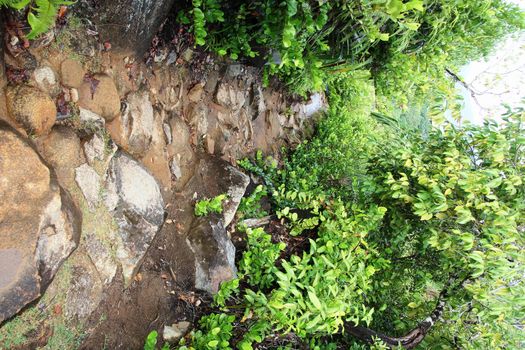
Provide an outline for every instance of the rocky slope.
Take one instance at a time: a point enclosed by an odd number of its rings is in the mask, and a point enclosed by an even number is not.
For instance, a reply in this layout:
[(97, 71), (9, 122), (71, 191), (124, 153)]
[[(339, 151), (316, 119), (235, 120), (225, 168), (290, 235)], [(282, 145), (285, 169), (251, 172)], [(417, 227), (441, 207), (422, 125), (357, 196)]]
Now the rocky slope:
[[(235, 161), (259, 149), (278, 156), (279, 146), (299, 140), (304, 122), (317, 102), (310, 105), (290, 104), (277, 90), (261, 87), (258, 69), (219, 61), (204, 53), (187, 48), (181, 52), (166, 52), (157, 57), (153, 66), (146, 66), (134, 57), (100, 49), (100, 43), (89, 36), (86, 28), (80, 25), (57, 34), (52, 42), (25, 49), (11, 39), (6, 56), (8, 83), (0, 111), (0, 270), (0, 349), (42, 348), (53, 349), (139, 349), (148, 331), (167, 327), (167, 338), (181, 321), (193, 321), (193, 310), (207, 294), (216, 292), (220, 283), (235, 276), (235, 248), (227, 232), (238, 205), (250, 181), (249, 177), (235, 168)], [(193, 206), (196, 200), (215, 196), (222, 193), (229, 194), (223, 216), (193, 217)]]

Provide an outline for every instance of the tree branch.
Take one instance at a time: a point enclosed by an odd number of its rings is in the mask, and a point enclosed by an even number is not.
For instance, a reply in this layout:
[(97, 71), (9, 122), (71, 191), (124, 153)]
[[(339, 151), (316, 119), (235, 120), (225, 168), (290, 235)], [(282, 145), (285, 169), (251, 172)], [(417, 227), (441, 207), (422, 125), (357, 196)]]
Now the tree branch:
[(374, 342), (374, 338), (379, 338), (390, 348), (396, 348), (400, 346), (405, 349), (413, 349), (421, 343), (430, 330), (442, 315), (446, 304), (445, 302), (451, 290), (461, 287), (467, 279), (466, 278), (454, 288), (450, 288), (455, 278), (450, 278), (438, 298), (436, 306), (431, 314), (415, 328), (404, 336), (400, 337), (393, 337), (362, 326), (355, 326), (348, 323), (344, 326), (345, 332), (363, 341), (371, 344)]

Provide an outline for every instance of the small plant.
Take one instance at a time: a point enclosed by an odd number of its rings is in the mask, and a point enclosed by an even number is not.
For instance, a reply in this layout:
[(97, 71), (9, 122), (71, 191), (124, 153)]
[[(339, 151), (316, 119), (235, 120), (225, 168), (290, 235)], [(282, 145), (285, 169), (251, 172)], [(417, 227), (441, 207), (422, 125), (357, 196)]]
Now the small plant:
[(223, 201), (227, 199), (227, 194), (221, 194), (211, 199), (207, 199), (199, 201), (195, 204), (195, 215), (199, 217), (208, 215), (210, 213), (215, 213), (220, 214), (223, 210)]
[(36, 0), (33, 5), (31, 0), (0, 0), (0, 5), (3, 6), (10, 7), (17, 10), (22, 10), (29, 4), (30, 8), (27, 19), (32, 31), (27, 34), (27, 39), (34, 39), (46, 32), (54, 25), (59, 8), (64, 5), (72, 5), (77, 1), (49, 0)]
[(262, 289), (269, 287), (276, 280), (275, 272), (278, 270), (275, 264), (280, 255), (281, 251), (286, 248), (286, 244), (282, 242), (275, 244), (271, 242), (271, 236), (264, 232), (263, 228), (249, 229), (249, 227), (246, 231), (248, 247), (239, 264), (239, 269), (250, 285)]
[[(144, 347), (144, 350), (156, 350), (158, 332), (154, 330), (149, 333), (146, 339)], [(161, 349), (162, 350), (169, 350), (170, 348), (169, 344), (165, 343)]]
[(229, 350), (233, 349), (229, 346), (232, 335), (233, 323), (236, 317), (220, 313), (222, 314), (211, 314), (202, 318), (199, 323), (200, 325), (200, 330), (191, 333), (191, 344), (185, 346), (185, 339), (181, 340), (179, 350), (213, 350), (218, 349)]
[(267, 191), (265, 186), (261, 185), (258, 185), (253, 192), (247, 197), (242, 198), (238, 209), (238, 213), (240, 213), (242, 217), (249, 218), (259, 218), (268, 215), (268, 213), (262, 209), (260, 201), (264, 197), (268, 195), (268, 191)]

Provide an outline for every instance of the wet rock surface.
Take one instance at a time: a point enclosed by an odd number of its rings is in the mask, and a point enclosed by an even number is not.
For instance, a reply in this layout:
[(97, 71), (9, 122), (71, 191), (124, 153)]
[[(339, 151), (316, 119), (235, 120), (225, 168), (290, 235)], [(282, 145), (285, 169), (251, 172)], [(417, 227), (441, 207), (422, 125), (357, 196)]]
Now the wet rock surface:
[(59, 186), (54, 174), (39, 156), (35, 149), (18, 133), (4, 123), (0, 121), (0, 196), (2, 200), (0, 204), (0, 258), (2, 269), (0, 281), (0, 322), (13, 315), (26, 305), (40, 296), (50, 282), (62, 263), (76, 247), (79, 239), (81, 222), (81, 215), (68, 194)]

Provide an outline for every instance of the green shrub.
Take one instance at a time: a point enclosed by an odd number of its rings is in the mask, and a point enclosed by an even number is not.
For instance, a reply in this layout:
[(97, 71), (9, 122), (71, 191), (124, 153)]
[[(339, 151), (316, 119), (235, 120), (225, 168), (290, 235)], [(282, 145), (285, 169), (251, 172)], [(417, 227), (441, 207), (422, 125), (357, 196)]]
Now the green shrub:
[(223, 210), (223, 201), (227, 199), (227, 194), (222, 194), (210, 199), (206, 199), (196, 202), (195, 207), (195, 216), (205, 216), (211, 213), (215, 213), (220, 214)]

